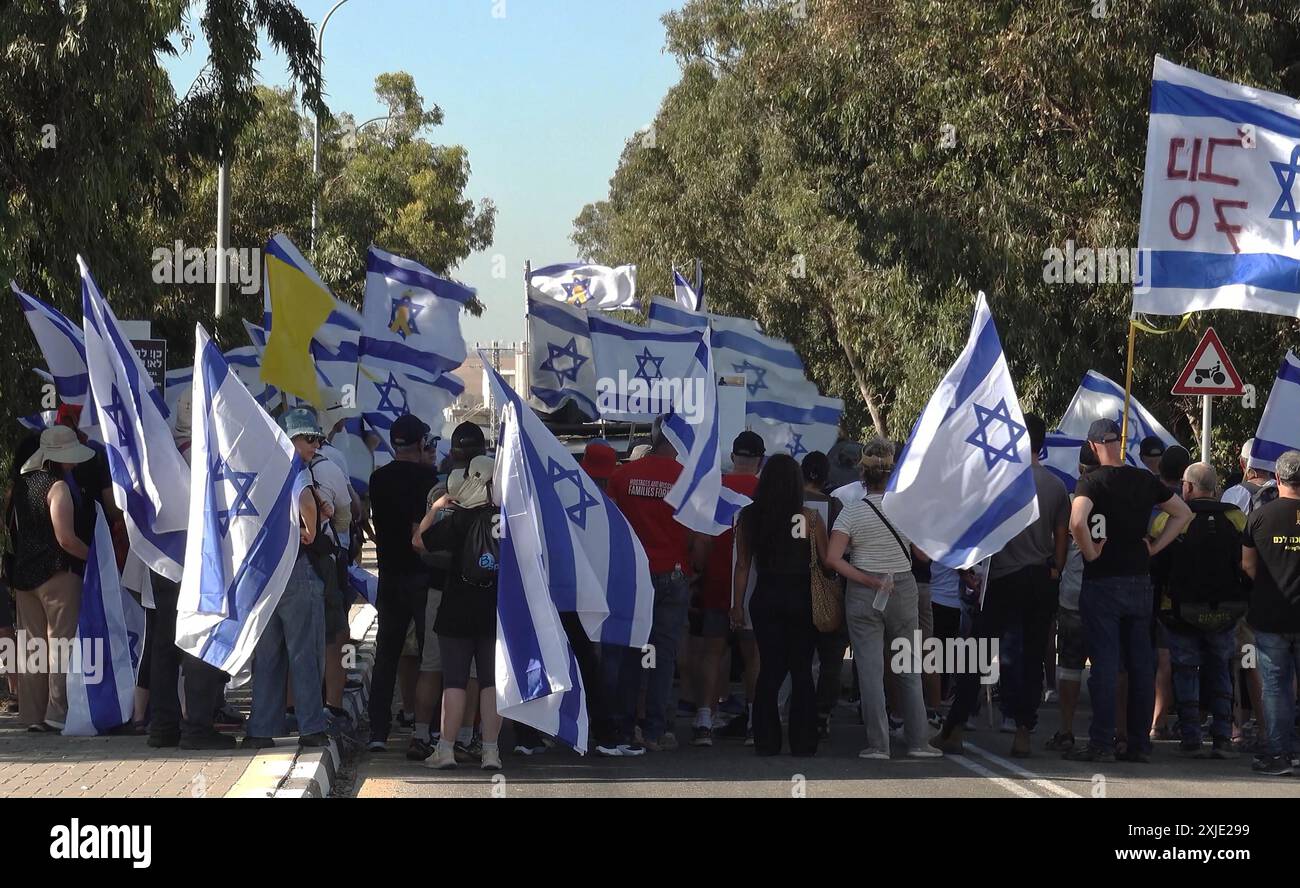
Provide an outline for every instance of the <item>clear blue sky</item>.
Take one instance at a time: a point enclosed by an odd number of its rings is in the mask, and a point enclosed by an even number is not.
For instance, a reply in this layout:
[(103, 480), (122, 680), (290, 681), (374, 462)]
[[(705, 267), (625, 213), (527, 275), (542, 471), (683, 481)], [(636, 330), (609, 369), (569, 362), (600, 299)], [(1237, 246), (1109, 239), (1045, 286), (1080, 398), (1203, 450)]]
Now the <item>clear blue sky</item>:
[[(473, 169), (467, 195), (474, 200), (490, 197), (498, 207), (494, 245), (464, 261), (454, 274), (477, 289), (488, 310), (481, 319), (462, 316), (466, 340), (522, 340), (523, 265), (530, 258), (535, 267), (577, 257), (570, 239), (572, 222), (584, 204), (604, 197), (626, 138), (652, 120), (665, 93), (678, 79), (677, 61), (663, 52), (664, 33), (659, 16), (681, 4), (672, 0), (348, 0), (330, 19), (324, 42), (326, 97), (332, 112), (351, 112), (359, 122), (384, 113), (372, 94), (376, 75), (401, 69), (411, 73), (424, 99), (443, 108), (445, 123), (427, 136), (436, 143), (465, 145)], [(166, 63), (177, 91), (184, 93), (208, 56), (195, 13), (190, 15), (197, 39), (189, 54)], [(285, 60), (263, 41), (259, 75), (265, 84), (288, 85)], [(297, 0), (307, 19), (319, 23), (335, 0)], [(493, 261), (499, 255), (508, 277), (492, 278)], [(241, 196), (235, 194), (231, 204), (237, 213)]]

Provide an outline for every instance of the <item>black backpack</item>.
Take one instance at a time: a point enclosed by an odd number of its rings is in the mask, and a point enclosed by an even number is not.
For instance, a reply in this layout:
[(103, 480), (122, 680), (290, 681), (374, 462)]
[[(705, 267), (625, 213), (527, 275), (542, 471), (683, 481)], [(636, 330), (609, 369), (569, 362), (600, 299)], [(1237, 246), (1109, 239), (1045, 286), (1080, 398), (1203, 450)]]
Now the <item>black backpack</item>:
[(1193, 514), (1193, 519), (1179, 540), (1167, 550), (1166, 581), (1172, 603), (1171, 616), (1183, 627), (1209, 632), (1219, 631), (1235, 623), (1247, 611), (1248, 595), (1240, 569), (1242, 534), (1227, 514), (1236, 508), (1230, 504), (1211, 500), (1192, 500), (1187, 503)]
[(471, 586), (484, 589), (495, 588), (498, 576), (500, 544), (498, 527), (500, 520), (498, 507), (485, 505), (476, 509), (471, 517), (462, 548), (460, 566), (461, 576), (464, 582)]
[(1271, 479), (1261, 485), (1257, 485), (1252, 482), (1244, 482), (1243, 485), (1250, 494), (1250, 500), (1247, 510), (1247, 514), (1262, 506), (1267, 504), (1278, 498), (1279, 492), (1276, 481)]

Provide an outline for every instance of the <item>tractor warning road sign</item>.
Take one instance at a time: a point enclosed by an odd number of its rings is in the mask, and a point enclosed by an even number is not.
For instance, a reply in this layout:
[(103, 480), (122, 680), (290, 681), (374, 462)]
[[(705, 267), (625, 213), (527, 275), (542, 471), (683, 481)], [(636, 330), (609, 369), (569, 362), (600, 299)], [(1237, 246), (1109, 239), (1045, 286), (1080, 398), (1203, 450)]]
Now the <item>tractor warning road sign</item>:
[(1207, 328), (1193, 355), (1180, 374), (1171, 394), (1184, 395), (1239, 396), (1244, 394), (1245, 388), (1239, 375), (1213, 328)]

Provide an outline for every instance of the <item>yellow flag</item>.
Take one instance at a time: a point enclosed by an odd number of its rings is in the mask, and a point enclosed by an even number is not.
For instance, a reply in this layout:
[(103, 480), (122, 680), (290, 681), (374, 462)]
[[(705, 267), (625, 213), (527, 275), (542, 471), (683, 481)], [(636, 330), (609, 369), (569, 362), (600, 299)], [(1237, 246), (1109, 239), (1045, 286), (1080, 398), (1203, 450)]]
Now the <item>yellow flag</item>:
[(266, 285), (271, 308), (272, 323), (261, 365), (262, 381), (298, 396), (319, 408), (324, 406), (310, 347), (313, 336), (326, 321), (335, 307), (334, 297), (302, 271), (268, 252), (264, 255), (266, 270)]

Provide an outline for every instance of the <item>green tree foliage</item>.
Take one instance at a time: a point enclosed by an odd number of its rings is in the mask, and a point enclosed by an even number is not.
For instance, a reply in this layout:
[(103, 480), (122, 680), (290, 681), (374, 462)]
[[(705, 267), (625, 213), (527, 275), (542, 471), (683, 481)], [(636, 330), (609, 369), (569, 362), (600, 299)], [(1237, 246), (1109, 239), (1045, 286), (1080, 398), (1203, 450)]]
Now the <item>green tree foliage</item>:
[[(959, 4), (926, 0), (693, 0), (664, 18), (668, 47), (683, 68), (649, 131), (629, 138), (605, 200), (586, 206), (575, 222), (574, 242), (589, 259), (638, 263), (644, 292), (668, 292), (671, 265), (702, 257), (710, 309), (750, 317), (796, 345), (822, 391), (846, 398), (846, 430), (904, 436), (964, 341), (976, 289), (988, 293), (1023, 404), (1056, 422), (1086, 369), (1095, 369), (1123, 382), (1131, 288), (1121, 283), (1046, 284), (1045, 252), (1067, 245), (1126, 248), (1136, 245), (1153, 56), (1159, 54), (1212, 75), (1300, 96), (1300, 7), (1286, 1), (1144, 0), (1100, 6), (1080, 0)], [(1250, 411), (1220, 398), (1215, 421), (1219, 465), (1253, 431), (1281, 356), (1300, 331), (1291, 320), (1234, 312), (1198, 313), (1183, 333), (1139, 336), (1133, 391), (1187, 444), (1199, 434), (1199, 402), (1166, 394), (1204, 326), (1214, 324), (1247, 380), (1259, 388), (1259, 407)]]

